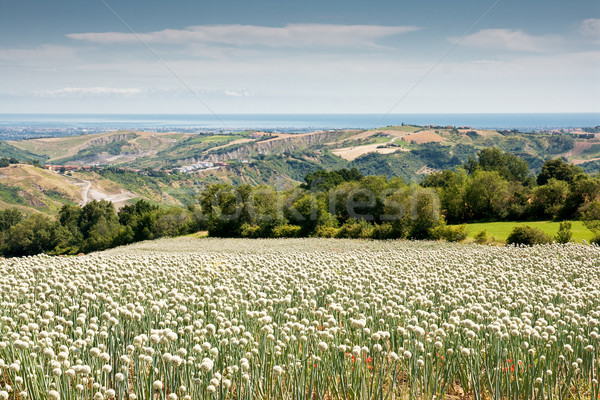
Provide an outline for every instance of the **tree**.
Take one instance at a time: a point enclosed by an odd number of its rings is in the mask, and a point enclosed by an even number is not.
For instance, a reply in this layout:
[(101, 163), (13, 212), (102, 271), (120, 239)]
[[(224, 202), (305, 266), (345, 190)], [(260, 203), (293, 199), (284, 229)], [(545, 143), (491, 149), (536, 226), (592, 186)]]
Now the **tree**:
[(78, 206), (68, 205), (64, 205), (59, 212), (58, 221), (62, 227), (68, 231), (69, 233), (67, 242), (63, 243), (62, 253), (71, 254), (75, 254), (81, 251), (83, 240), (83, 234), (82, 234), (79, 226), (82, 208)]
[(564, 244), (569, 243), (572, 237), (571, 226), (571, 222), (565, 221), (560, 223), (558, 232), (557, 233), (554, 239), (558, 243)]
[(441, 171), (437, 171), (429, 174), (424, 177), (420, 184), (423, 187), (443, 188), (447, 188), (451, 185), (454, 180), (456, 173), (451, 170), (445, 170)]
[(449, 171), (449, 174), (444, 173), (446, 181), (440, 190), (440, 197), (442, 212), (447, 222), (452, 224), (464, 222), (467, 218), (466, 207), (466, 193), (468, 177), (466, 171), (460, 167), (456, 172)]
[[(156, 222), (158, 214), (158, 206), (152, 205), (148, 202), (144, 200), (140, 200), (132, 205), (127, 205), (120, 210), (118, 214), (118, 220), (121, 225), (130, 229), (122, 231), (120, 245), (134, 241), (139, 241), (152, 239), (156, 236)], [(131, 231), (131, 235), (127, 234)]]
[(548, 160), (544, 163), (540, 172), (537, 177), (537, 185), (544, 185), (551, 179), (555, 179), (560, 181), (564, 181), (568, 183), (573, 183), (574, 179), (584, 171), (581, 168), (566, 162), (560, 158)]
[(478, 154), (478, 169), (485, 171), (496, 171), (505, 179), (511, 181), (526, 182), (529, 171), (528, 162), (510, 153), (501, 151), (500, 149), (493, 147), (495, 148), (483, 148)]
[(19, 210), (15, 208), (0, 210), (0, 232), (3, 232), (22, 221), (23, 215)]
[(582, 220), (585, 227), (591, 231), (595, 235), (591, 242), (598, 243), (600, 240), (600, 201), (595, 201), (590, 203), (582, 213)]
[(426, 239), (430, 238), (432, 234), (432, 230), (442, 222), (440, 211), (439, 199), (436, 192), (431, 189), (418, 188), (411, 197), (411, 208), (410, 212), (411, 216), (411, 224), (409, 232), (409, 237), (413, 239)]
[(78, 225), (83, 237), (82, 251), (86, 252), (102, 250), (110, 247), (121, 229), (113, 203), (104, 200), (98, 201), (95, 200), (83, 206), (79, 216)]
[(508, 212), (508, 200), (510, 195), (508, 182), (496, 171), (480, 171), (469, 177), (465, 193), (466, 207), (466, 211), (469, 219), (474, 220), (486, 219), (489, 220), (495, 220), (504, 218)]
[(208, 231), (210, 236), (227, 237), (232, 237), (239, 236), (242, 224), (247, 221), (241, 221), (243, 199), (239, 197), (239, 192), (235, 190), (232, 186), (224, 184), (213, 184), (201, 193), (200, 198), (201, 212), (206, 221)]
[(578, 217), (581, 210), (585, 208), (589, 204), (600, 199), (600, 179), (590, 177), (586, 175), (578, 175), (569, 186), (569, 193), (566, 198), (564, 206), (560, 213), (561, 218), (568, 219)]
[(332, 215), (329, 213), (325, 196), (312, 193), (308, 193), (300, 191), (294, 191), (288, 197), (286, 201), (285, 216), (290, 223), (301, 227), (300, 236), (309, 236), (315, 233), (319, 227), (331, 227), (336, 225), (336, 222)]
[(6, 236), (4, 254), (10, 256), (25, 256), (38, 254), (43, 252), (48, 253), (52, 252), (64, 239), (65, 230), (60, 229), (60, 224), (55, 223), (50, 217), (40, 213), (34, 213), (26, 219), (10, 228)]
[(558, 217), (561, 210), (564, 206), (566, 200), (569, 193), (569, 186), (567, 182), (551, 178), (545, 185), (539, 186), (534, 189), (532, 195), (532, 202), (531, 206), (534, 213), (537, 217), (544, 218), (550, 218), (554, 219)]
[(348, 182), (361, 180), (364, 176), (355, 168), (350, 169), (343, 169), (332, 171), (328, 171), (324, 169), (309, 173), (305, 177), (305, 183), (299, 187), (316, 191), (325, 191), (339, 185), (344, 182)]

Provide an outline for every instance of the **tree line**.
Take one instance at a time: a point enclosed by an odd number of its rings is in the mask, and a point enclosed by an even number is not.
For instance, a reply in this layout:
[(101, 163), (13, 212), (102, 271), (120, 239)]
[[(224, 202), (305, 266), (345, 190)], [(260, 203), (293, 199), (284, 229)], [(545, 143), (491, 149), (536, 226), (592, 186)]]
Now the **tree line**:
[(25, 256), (43, 253), (54, 255), (86, 253), (103, 250), (120, 245), (167, 236), (176, 236), (198, 231), (203, 228), (195, 217), (194, 208), (160, 208), (144, 200), (140, 200), (134, 204), (123, 207), (117, 213), (113, 203), (103, 200), (90, 202), (82, 206), (64, 205), (55, 219), (41, 213), (35, 213), (26, 218), (18, 209), (8, 209), (0, 211), (0, 256)]
[(487, 221), (564, 220), (581, 219), (596, 235), (595, 241), (600, 241), (600, 180), (583, 172), (580, 168), (561, 159), (546, 160), (538, 176), (532, 174), (525, 160), (496, 148), (485, 148), (459, 168), (435, 172), (424, 177), (420, 184), (406, 183), (402, 179), (362, 175), (356, 168), (333, 171), (321, 170), (307, 174), (304, 183), (291, 190), (277, 190), (268, 186), (211, 184), (201, 192), (196, 206), (185, 208), (161, 208), (141, 200), (116, 212), (111, 202), (95, 201), (82, 206), (64, 205), (55, 220), (39, 213), (25, 218), (16, 210), (0, 211), (0, 254), (7, 256), (28, 255), (43, 252), (54, 254), (74, 254), (100, 250), (119, 245), (166, 236), (175, 236), (207, 229), (210, 236), (259, 238), (278, 237), (327, 237), (393, 239), (443, 239), (451, 241), (463, 240), (467, 235), (465, 223)]

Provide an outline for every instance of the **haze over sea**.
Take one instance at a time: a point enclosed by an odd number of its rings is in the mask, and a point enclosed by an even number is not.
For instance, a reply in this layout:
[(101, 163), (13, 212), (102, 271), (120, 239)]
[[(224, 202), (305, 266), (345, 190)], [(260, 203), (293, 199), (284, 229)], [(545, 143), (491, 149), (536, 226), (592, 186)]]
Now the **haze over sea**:
[(135, 129), (140, 130), (190, 129), (205, 130), (235, 130), (254, 129), (277, 130), (344, 129), (350, 128), (368, 129), (400, 124), (468, 126), (481, 129), (511, 129), (528, 130), (574, 128), (600, 125), (600, 113), (562, 113), (544, 114), (540, 113), (504, 114), (390, 114), (386, 116), (379, 114), (222, 114), (217, 116), (208, 114), (25, 114), (0, 114), (0, 128), (55, 128), (59, 130), (67, 128), (77, 128), (85, 130)]

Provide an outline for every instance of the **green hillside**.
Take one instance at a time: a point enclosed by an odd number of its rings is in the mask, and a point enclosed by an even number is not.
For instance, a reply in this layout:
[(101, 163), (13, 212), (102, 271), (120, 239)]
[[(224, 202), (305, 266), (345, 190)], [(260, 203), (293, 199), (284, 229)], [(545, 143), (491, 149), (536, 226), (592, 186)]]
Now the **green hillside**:
[[(581, 166), (586, 173), (596, 175), (600, 167), (600, 134), (586, 132), (579, 129), (559, 132), (526, 132), (483, 130), (464, 128), (421, 126), (389, 126), (370, 130), (340, 130), (303, 133), (285, 133), (252, 131), (204, 133), (190, 133), (122, 131), (67, 137), (0, 142), (2, 157), (13, 157), (22, 162), (39, 161), (44, 164), (79, 166), (98, 166), (97, 173), (82, 172), (84, 180), (111, 182), (117, 187), (153, 202), (172, 204), (189, 204), (194, 202), (201, 189), (211, 183), (221, 182), (236, 185), (247, 183), (254, 185), (266, 184), (288, 188), (298, 185), (308, 173), (323, 169), (355, 168), (364, 175), (382, 175), (388, 178), (399, 177), (406, 182), (420, 182), (429, 173), (455, 168), (468, 163), (482, 148), (495, 147), (513, 154), (527, 161), (532, 175), (538, 173), (545, 160), (560, 157)], [(216, 167), (184, 174), (172, 174), (171, 170), (200, 162), (212, 162)], [(8, 204), (19, 204), (18, 196), (5, 195), (2, 200)], [(18, 191), (24, 188), (6, 180), (4, 192), (9, 193), (13, 187)], [(73, 196), (63, 196), (62, 202), (73, 202)], [(55, 200), (62, 196), (54, 193)]]

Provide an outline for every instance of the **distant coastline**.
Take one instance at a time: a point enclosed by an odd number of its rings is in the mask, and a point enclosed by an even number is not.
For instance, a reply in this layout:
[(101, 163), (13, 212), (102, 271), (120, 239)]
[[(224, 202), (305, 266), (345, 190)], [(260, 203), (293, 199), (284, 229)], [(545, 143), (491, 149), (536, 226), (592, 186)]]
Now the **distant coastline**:
[(31, 130), (31, 137), (40, 136), (51, 136), (55, 133), (61, 135), (91, 133), (114, 130), (199, 131), (263, 130), (286, 131), (306, 131), (320, 129), (368, 129), (400, 124), (420, 125), (467, 126), (479, 129), (517, 129), (523, 131), (565, 129), (600, 125), (600, 113), (541, 113), (465, 114), (390, 114), (384, 117), (380, 114), (221, 114), (217, 116), (208, 114), (191, 115), (187, 114), (0, 114), (0, 131), (13, 130)]

